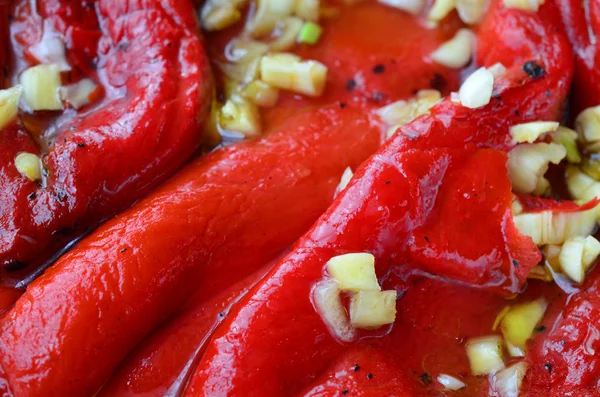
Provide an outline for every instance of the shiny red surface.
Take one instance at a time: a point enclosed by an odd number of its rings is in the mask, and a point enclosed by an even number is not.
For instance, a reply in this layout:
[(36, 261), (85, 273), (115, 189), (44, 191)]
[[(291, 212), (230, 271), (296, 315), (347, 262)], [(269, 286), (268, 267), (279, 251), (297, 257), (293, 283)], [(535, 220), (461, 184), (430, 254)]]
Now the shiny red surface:
[[(347, 349), (331, 336), (310, 301), (310, 289), (323, 275), (323, 265), (330, 257), (349, 252), (372, 252), (377, 259), (376, 269), (386, 288), (403, 289), (403, 283), (388, 283), (389, 273), (402, 264), (503, 294), (515, 294), (521, 290), (529, 269), (541, 260), (539, 251), (529, 238), (520, 235), (513, 226), (510, 208), (512, 193), (505, 167), (507, 150), (511, 147), (509, 126), (528, 120), (551, 120), (560, 116), (571, 78), (572, 62), (567, 40), (539, 15), (504, 9), (495, 4), (478, 31), (478, 60), (487, 66), (502, 60), (510, 72), (498, 81), (495, 97), (487, 107), (471, 110), (445, 100), (426, 115), (399, 129), (395, 136), (360, 168), (346, 190), (291, 251), (240, 305), (217, 331), (188, 387), (185, 395), (244, 395), (273, 396), (298, 394)], [(530, 79), (521, 69), (525, 61), (537, 61), (545, 70), (545, 75)], [(444, 300), (430, 300), (425, 293), (419, 297), (430, 310), (421, 312), (427, 317), (440, 315), (434, 308)], [(427, 343), (427, 338), (422, 335), (410, 343)], [(551, 3), (543, 12), (552, 15)], [(509, 54), (503, 46), (512, 47)]]
[[(43, 164), (48, 174), (41, 186), (17, 174), (6, 178), (3, 189), (12, 194), (3, 195), (0, 207), (13, 209), (1, 213), (0, 264), (10, 267), (38, 264), (66, 241), (106, 218), (125, 208), (171, 174), (187, 160), (199, 145), (201, 136), (200, 124), (209, 105), (212, 87), (207, 55), (204, 51), (192, 5), (188, 1), (172, 0), (167, 1), (147, 0), (132, 2), (105, 0), (82, 2), (52, 0), (33, 2), (24, 0), (15, 2), (11, 27), (15, 73), (20, 72), (32, 59), (29, 49), (41, 39), (43, 20), (52, 24), (66, 44), (68, 59), (73, 69), (70, 78), (76, 80), (83, 76), (91, 77), (103, 86), (106, 95), (99, 104), (76, 111), (70, 110), (42, 138)], [(8, 176), (14, 167), (12, 155), (0, 159), (0, 172)], [(30, 143), (15, 142), (6, 143), (18, 151), (28, 150), (39, 154), (39, 149), (29, 150)], [(0, 282), (7, 284), (14, 282), (11, 275), (0, 269)]]

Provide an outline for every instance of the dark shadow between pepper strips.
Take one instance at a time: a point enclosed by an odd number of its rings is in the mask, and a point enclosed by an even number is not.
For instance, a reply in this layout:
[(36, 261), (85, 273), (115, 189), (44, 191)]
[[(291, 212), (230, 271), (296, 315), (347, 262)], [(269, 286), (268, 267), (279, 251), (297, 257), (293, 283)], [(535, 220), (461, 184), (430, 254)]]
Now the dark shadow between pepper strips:
[[(68, 111), (49, 140), (51, 145), (42, 158), (46, 176), (43, 187), (17, 173), (4, 181), (3, 188), (19, 194), (0, 196), (2, 212), (0, 219), (0, 264), (9, 268), (15, 264), (38, 265), (72, 237), (128, 206), (175, 171), (194, 153), (201, 140), (201, 126), (212, 97), (212, 84), (209, 65), (191, 2), (175, 0), (145, 0), (137, 2), (102, 0), (83, 2), (56, 0), (33, 2), (23, 0), (16, 3), (11, 24), (11, 34), (19, 72), (24, 59), (33, 60), (29, 49), (42, 38), (43, 20), (53, 26), (66, 45), (68, 59), (72, 68), (71, 76), (90, 77), (103, 86), (106, 96), (99, 103), (73, 114)], [(14, 157), (2, 157), (2, 169), (14, 167)], [(39, 148), (29, 149), (30, 143), (17, 146), (19, 151), (41, 152)], [(1, 266), (0, 277), (6, 285), (11, 277)], [(4, 141), (8, 146), (18, 143)], [(37, 3), (37, 11), (30, 8)]]
[[(381, 277), (393, 266), (404, 264), (460, 282), (506, 295), (512, 295), (520, 291), (529, 271), (542, 257), (531, 239), (518, 233), (512, 221), (511, 206), (512, 194), (506, 168), (507, 152), (513, 146), (509, 132), (512, 125), (535, 120), (555, 120), (560, 118), (574, 67), (567, 39), (547, 21), (546, 16), (557, 16), (551, 1), (538, 14), (506, 9), (495, 2), (479, 28), (477, 63), (486, 67), (501, 61), (509, 71), (495, 83), (495, 94), (489, 105), (478, 109), (468, 109), (446, 100), (432, 108), (431, 112), (402, 127), (391, 140), (359, 168), (347, 189), (291, 251), (258, 286), (255, 293), (247, 296), (216, 332), (186, 392), (188, 396), (209, 395), (281, 396), (296, 394), (309, 385), (345, 348), (332, 337), (310, 301), (311, 287), (323, 277), (323, 267), (330, 257), (350, 252), (371, 252), (377, 259), (376, 268)], [(533, 63), (537, 72), (529, 73)]]

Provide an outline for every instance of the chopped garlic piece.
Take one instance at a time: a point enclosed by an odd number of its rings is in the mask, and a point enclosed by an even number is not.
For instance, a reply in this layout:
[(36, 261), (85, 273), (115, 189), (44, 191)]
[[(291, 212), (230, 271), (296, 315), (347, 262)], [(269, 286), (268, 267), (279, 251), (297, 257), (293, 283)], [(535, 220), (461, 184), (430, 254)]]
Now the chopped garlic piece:
[(392, 126), (388, 131), (388, 139), (400, 127), (408, 123), (417, 117), (427, 113), (441, 98), (441, 93), (436, 90), (420, 90), (415, 97), (407, 101), (401, 100), (392, 103), (376, 110), (375, 113), (386, 126)]
[(445, 374), (441, 374), (437, 377), (437, 381), (446, 389), (451, 390), (458, 390), (462, 388), (466, 387), (466, 384), (459, 379), (455, 377)]
[(513, 199), (511, 203), (511, 210), (513, 215), (516, 215), (521, 213), (525, 210), (524, 209), (520, 201), (517, 196), (513, 196)]
[(259, 37), (267, 35), (274, 29), (279, 21), (286, 17), (291, 16), (294, 12), (295, 0), (255, 0), (256, 7), (253, 14), (246, 24), (246, 30), (254, 37)]
[(350, 306), (350, 320), (352, 325), (357, 328), (364, 329), (370, 329), (377, 328), (383, 325), (390, 324), (395, 321), (396, 311), (396, 291), (360, 290), (352, 296)]
[(18, 104), (20, 99), (23, 92), (23, 88), (20, 84), (15, 86), (7, 89), (0, 90), (0, 130), (5, 128), (17, 117), (18, 113)]
[(535, 122), (531, 122), (515, 125), (510, 128), (510, 133), (513, 139), (513, 143), (521, 143), (525, 142), (532, 143), (536, 141), (542, 135), (547, 133), (556, 131), (559, 126), (559, 122), (541, 121), (537, 121)]
[(41, 110), (62, 110), (62, 103), (60, 99), (58, 90), (61, 85), (60, 69), (56, 64), (50, 65), (39, 65), (26, 69), (20, 76), (20, 82), (23, 87), (23, 101), (28, 110), (36, 111)]
[(327, 74), (327, 67), (319, 62), (310, 60), (304, 61), (300, 58), (292, 54), (283, 53), (267, 55), (263, 57), (260, 64), (260, 73), (263, 80), (271, 86), (292, 91), (309, 96), (320, 96), (324, 91)]
[(566, 181), (569, 192), (572, 197), (577, 200), (581, 200), (586, 202), (597, 197), (600, 197), (600, 183), (583, 172), (578, 168), (574, 166), (568, 166), (566, 172)]
[(435, 0), (433, 6), (429, 12), (428, 19), (431, 21), (438, 22), (445, 18), (456, 6), (456, 0)]
[(456, 8), (458, 13), (461, 20), (467, 24), (476, 24), (480, 22), (485, 12), (487, 0), (457, 0)]
[(414, 15), (418, 14), (421, 11), (425, 4), (425, 0), (379, 0), (379, 3), (383, 4), (405, 11)]
[(312, 302), (315, 309), (334, 337), (344, 342), (350, 342), (356, 338), (356, 329), (351, 325), (342, 302), (340, 295), (340, 291), (338, 287), (338, 283), (334, 280), (329, 279), (317, 283), (313, 289), (312, 294)]
[(491, 72), (485, 68), (482, 67), (470, 75), (465, 81), (459, 89), (459, 98), (462, 105), (472, 109), (481, 107), (486, 105), (490, 102), (493, 89), (494, 78)]
[(472, 373), (475, 375), (485, 375), (496, 372), (504, 368), (503, 353), (502, 354), (503, 342), (501, 336), (488, 336), (486, 337), (474, 338), (467, 341), (466, 350), (470, 364)]
[(518, 145), (509, 152), (509, 157), (507, 165), (509, 177), (511, 181), (514, 193), (529, 194), (536, 192), (541, 193), (539, 187), (545, 187), (549, 185), (544, 175), (548, 169), (550, 163), (557, 164), (566, 157), (566, 149), (561, 145), (553, 143), (530, 143)]
[(580, 283), (584, 281), (586, 272), (595, 261), (600, 253), (600, 243), (592, 236), (585, 237), (577, 236), (567, 240), (562, 247), (559, 256), (559, 262), (562, 272), (575, 282)]
[(551, 282), (553, 279), (552, 274), (547, 270), (545, 266), (541, 265), (535, 265), (530, 271), (527, 277), (530, 279), (535, 279), (547, 282)]
[(520, 390), (527, 371), (527, 367), (525, 362), (522, 361), (498, 372), (490, 377), (490, 395), (494, 395), (500, 397), (520, 397)]
[(60, 87), (59, 92), (61, 99), (65, 101), (70, 104), (73, 108), (78, 109), (90, 103), (91, 103), (90, 96), (96, 89), (97, 85), (90, 79), (85, 78), (76, 83), (69, 85)]
[(505, 66), (501, 63), (498, 62), (487, 68), (492, 74), (495, 80), (499, 78), (506, 73), (507, 70)]
[(21, 152), (16, 156), (14, 161), (16, 169), (24, 176), (28, 178), (29, 180), (34, 181), (41, 179), (41, 162), (40, 157), (36, 155), (31, 153)]
[(253, 102), (257, 105), (263, 107), (272, 107), (276, 105), (278, 101), (279, 97), (279, 90), (259, 80), (255, 80), (241, 88), (240, 93), (243, 97)]
[(595, 228), (598, 217), (598, 206), (585, 211), (569, 212), (561, 212), (543, 211), (532, 213), (524, 213), (513, 216), (513, 221), (519, 232), (525, 235), (530, 236), (536, 245), (555, 244), (561, 244), (570, 238), (578, 236), (587, 236), (591, 235)]
[(511, 307), (510, 306), (506, 306), (496, 317), (493, 324), (492, 329), (493, 330), (495, 331), (500, 324), (504, 317), (509, 311)]
[(238, 96), (234, 95), (229, 99), (221, 109), (219, 120), (219, 124), (222, 129), (229, 131), (239, 132), (249, 137), (254, 137), (260, 134), (261, 130), (261, 124), (259, 110), (254, 104)]
[(565, 147), (567, 155), (566, 156), (569, 163), (581, 163), (581, 156), (577, 144), (577, 139), (578, 135), (576, 131), (563, 126), (559, 126), (555, 131), (550, 133), (551, 138), (554, 143), (560, 144)]
[(600, 141), (600, 106), (588, 108), (581, 112), (577, 117), (575, 123), (576, 130), (583, 141), (587, 143), (592, 143)]
[(275, 30), (277, 37), (270, 45), (271, 50), (275, 52), (287, 51), (294, 47), (296, 44), (300, 33), (304, 25), (304, 23), (302, 19), (295, 17), (288, 17), (278, 23)]
[(294, 14), (300, 18), (305, 20), (314, 22), (318, 21), (319, 16), (320, 12), (320, 0), (296, 0), (294, 10)]
[(357, 292), (363, 290), (380, 290), (375, 271), (375, 259), (373, 255), (368, 253), (352, 253), (333, 257), (329, 260), (326, 265), (328, 273), (339, 283), (341, 292)]
[(506, 8), (517, 9), (536, 12), (539, 10), (540, 5), (544, 4), (545, 0), (503, 0), (504, 5)]
[(525, 350), (527, 340), (530, 339), (537, 325), (541, 320), (547, 308), (547, 303), (544, 297), (531, 302), (515, 305), (510, 308), (501, 321), (501, 330), (507, 342), (521, 350)]
[(443, 44), (431, 54), (432, 59), (439, 64), (456, 69), (462, 68), (468, 64), (472, 56), (473, 49), (475, 38), (473, 32), (468, 29), (460, 29), (451, 40), (448, 41)]
[(204, 4), (200, 12), (200, 20), (203, 28), (210, 31), (222, 30), (234, 24), (241, 19), (242, 14), (240, 10), (247, 0), (207, 0)]
[(335, 192), (335, 196), (336, 196), (344, 190), (346, 189), (346, 188), (353, 176), (353, 173), (350, 167), (347, 167), (344, 171)]

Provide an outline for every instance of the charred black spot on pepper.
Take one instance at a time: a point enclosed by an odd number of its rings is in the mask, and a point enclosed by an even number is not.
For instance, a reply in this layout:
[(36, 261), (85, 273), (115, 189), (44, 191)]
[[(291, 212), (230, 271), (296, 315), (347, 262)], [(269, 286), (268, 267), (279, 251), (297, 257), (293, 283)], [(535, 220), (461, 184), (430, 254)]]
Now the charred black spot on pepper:
[(515, 268), (519, 268), (519, 263), (515, 260), (513, 259), (512, 261), (513, 265)]
[(7, 18), (8, 18), (8, 21), (10, 21), (14, 20), (15, 16), (11, 14), (9, 14)]
[(423, 384), (427, 385), (431, 385), (432, 381), (431, 377), (428, 373), (424, 373), (418, 377)]
[(545, 73), (545, 69), (534, 61), (528, 61), (523, 64), (522, 69), (523, 71), (533, 78), (538, 78), (543, 77)]
[(349, 391), (346, 389), (342, 390), (342, 395), (346, 395)]
[(353, 368), (354, 373), (355, 372), (358, 372), (360, 370), (360, 366), (357, 364), (355, 364)]
[(553, 368), (551, 364), (550, 363), (546, 363), (545, 365), (544, 363), (544, 368), (550, 373), (552, 373)]
[(33, 192), (27, 196), (29, 200), (32, 200), (36, 198), (37, 196), (36, 192)]
[(342, 102), (340, 102), (339, 105), (339, 107), (343, 109), (344, 108), (346, 107), (346, 103)]
[(82, 148), (86, 147), (85, 146), (85, 144), (83, 143), (79, 143), (78, 142), (77, 147)]
[(385, 184), (387, 185), (391, 184), (391, 181), (386, 181)]
[(542, 332), (547, 329), (547, 327), (543, 325), (541, 325), (535, 328), (536, 333), (537, 332)]
[(385, 66), (383, 64), (379, 64), (375, 66), (374, 66), (372, 70), (374, 74), (380, 74), (385, 72)]
[(445, 78), (440, 74), (439, 73), (435, 73), (430, 81), (430, 86), (431, 88), (436, 90), (441, 91), (447, 86), (447, 82)]
[(546, 92), (546, 96), (549, 97), (550, 97), (551, 93), (550, 89), (549, 88)]
[(377, 102), (378, 102), (384, 99), (384, 94), (383, 94), (379, 92), (375, 92), (373, 95), (373, 100)]
[(424, 236), (425, 241), (428, 243), (429, 243), (429, 239), (428, 236)]
[(353, 79), (349, 79), (346, 84), (346, 89), (348, 90), (352, 90), (356, 88), (357, 84), (355, 80)]
[(222, 319), (223, 318), (225, 317), (225, 313), (224, 312), (220, 312), (218, 315), (218, 317)]
[(5, 270), (9, 272), (17, 271), (22, 269), (26, 267), (27, 265), (27, 263), (26, 262), (18, 261), (12, 261), (5, 265)]
[(123, 248), (119, 251), (122, 253), (127, 251), (127, 248)]
[(372, 379), (373, 377), (372, 373), (368, 373), (367, 376), (368, 379)]
[(520, 113), (518, 109), (517, 108), (514, 112), (515, 116), (519, 116)]

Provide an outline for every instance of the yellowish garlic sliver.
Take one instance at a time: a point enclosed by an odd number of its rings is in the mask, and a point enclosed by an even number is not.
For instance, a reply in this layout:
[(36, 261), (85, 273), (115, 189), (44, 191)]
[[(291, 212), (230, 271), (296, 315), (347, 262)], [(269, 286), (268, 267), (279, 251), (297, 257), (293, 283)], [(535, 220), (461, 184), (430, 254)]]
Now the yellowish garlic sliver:
[(556, 131), (559, 126), (559, 122), (547, 121), (534, 121), (536, 122), (531, 122), (519, 124), (510, 127), (510, 133), (513, 139), (513, 143), (525, 143), (523, 142), (533, 143), (544, 134)]
[(457, 0), (456, 8), (458, 13), (461, 20), (467, 24), (471, 25), (479, 23), (483, 17), (486, 9), (487, 0)]
[(375, 259), (373, 255), (368, 253), (351, 253), (333, 257), (326, 263), (326, 268), (330, 276), (337, 281), (342, 292), (357, 292), (363, 290), (380, 290), (380, 288), (375, 271)]
[(504, 343), (501, 337), (497, 335), (482, 337), (469, 339), (466, 344), (466, 350), (470, 365), (473, 375), (485, 375), (495, 373), (504, 368), (503, 352), (502, 352)]
[(39, 65), (29, 68), (22, 72), (19, 78), (21, 84), (23, 88), (23, 93), (22, 98), (24, 104), (28, 110), (36, 111), (41, 110), (62, 110), (62, 104), (58, 91), (61, 84), (60, 67), (54, 63), (49, 65)]
[(270, 54), (263, 57), (260, 63), (260, 75), (263, 81), (272, 86), (309, 96), (319, 96), (324, 92), (327, 75), (327, 67), (319, 62), (311, 60), (304, 60), (292, 54), (282, 53), (280, 54)]
[(503, 0), (504, 5), (506, 8), (517, 9), (536, 12), (538, 11), (541, 4), (544, 4), (545, 0)]
[(445, 18), (456, 6), (456, 0), (435, 0), (433, 5), (429, 12), (428, 17), (429, 21), (438, 22)]
[(566, 157), (566, 149), (561, 145), (553, 143), (525, 143), (517, 146), (509, 152), (509, 158), (507, 163), (508, 173), (512, 186), (514, 192), (522, 194), (530, 194), (543, 189), (549, 186), (548, 182), (543, 176), (548, 169), (549, 163), (557, 164)]
[(275, 30), (277, 37), (270, 45), (271, 51), (280, 52), (290, 50), (296, 45), (298, 35), (303, 27), (304, 23), (302, 19), (295, 17), (288, 17), (279, 22)]
[(600, 106), (596, 106), (585, 109), (577, 117), (575, 123), (575, 128), (583, 142), (592, 143), (600, 141)]
[(320, 0), (296, 0), (294, 10), (294, 14), (300, 18), (307, 21), (317, 22), (319, 18), (320, 12)]
[(23, 88), (20, 84), (15, 86), (8, 89), (0, 90), (0, 130), (5, 128), (14, 120), (15, 120), (18, 114), (18, 109), (19, 101), (23, 92)]
[(521, 395), (521, 390), (522, 384), (527, 372), (527, 365), (525, 361), (521, 361), (490, 376), (489, 382), (492, 395), (500, 397), (517, 397)]
[(246, 4), (247, 0), (208, 0), (203, 5), (200, 12), (200, 20), (203, 28), (209, 31), (215, 31), (225, 29), (240, 20), (242, 15), (240, 9)]
[(73, 108), (78, 109), (90, 103), (90, 95), (96, 90), (97, 86), (91, 79), (86, 78), (81, 80), (76, 83), (69, 85), (60, 87), (59, 92), (61, 99), (70, 104)]
[(457, 69), (462, 68), (468, 64), (471, 59), (472, 55), (475, 38), (473, 32), (469, 29), (460, 29), (451, 40), (448, 41), (443, 44), (431, 54), (431, 58), (437, 63), (448, 67)]
[(571, 196), (575, 199), (587, 202), (597, 197), (600, 197), (600, 183), (586, 174), (578, 168), (572, 165), (568, 165), (566, 172), (566, 180), (568, 189)]
[(373, 329), (384, 325), (394, 323), (396, 315), (396, 302), (397, 294), (395, 290), (384, 291), (370, 290), (360, 290), (351, 297), (350, 310), (350, 322), (355, 328), (364, 329)]
[(236, 95), (235, 95), (230, 98), (220, 110), (219, 119), (219, 125), (223, 130), (238, 132), (248, 137), (254, 137), (260, 135), (261, 131), (261, 123), (259, 110), (256, 105)]
[(16, 156), (14, 161), (16, 169), (25, 177), (32, 181), (41, 180), (41, 166), (42, 168), (40, 157), (34, 154), (25, 152), (21, 152)]
[(445, 374), (440, 374), (437, 378), (438, 383), (439, 383), (446, 389), (455, 391), (463, 388), (466, 387), (466, 384), (456, 377)]
[(333, 336), (337, 339), (343, 342), (351, 342), (356, 338), (357, 334), (356, 329), (351, 325), (342, 302), (338, 285), (336, 281), (332, 279), (328, 279), (319, 282), (314, 287), (312, 291), (312, 302), (315, 309)]
[(291, 16), (294, 13), (296, 0), (255, 0), (255, 6), (254, 11), (246, 25), (246, 30), (254, 37), (260, 37), (265, 36), (272, 32), (278, 22), (284, 18)]

